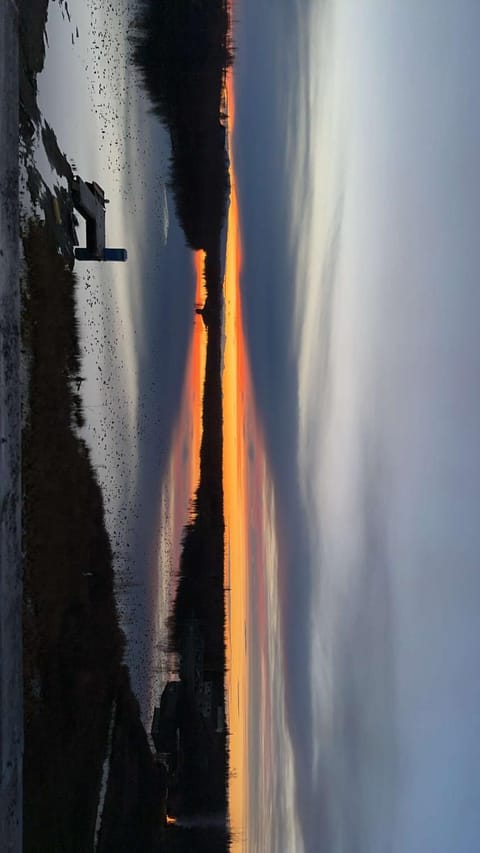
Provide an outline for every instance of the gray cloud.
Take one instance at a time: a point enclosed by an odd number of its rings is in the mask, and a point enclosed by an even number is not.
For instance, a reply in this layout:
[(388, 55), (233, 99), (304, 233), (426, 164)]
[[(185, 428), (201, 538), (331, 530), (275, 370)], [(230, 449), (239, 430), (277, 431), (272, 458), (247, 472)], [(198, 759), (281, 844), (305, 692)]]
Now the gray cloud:
[(477, 848), (480, 827), (474, 806), (478, 757), (480, 696), (473, 674), (480, 647), (478, 624), (480, 535), (476, 521), (480, 499), (480, 407), (474, 390), (480, 367), (478, 253), (480, 158), (479, 60), (475, 42), (480, 18), (479, 5), (372, 3), (282, 4), (274, 17), (263, 4), (247, 5), (241, 31), (237, 154), (244, 219), (246, 319), (255, 379), (274, 470), (282, 531), (287, 542), (286, 570), (280, 581), (288, 728), (295, 754), (297, 805), (307, 850), (415, 850), (469, 851)]

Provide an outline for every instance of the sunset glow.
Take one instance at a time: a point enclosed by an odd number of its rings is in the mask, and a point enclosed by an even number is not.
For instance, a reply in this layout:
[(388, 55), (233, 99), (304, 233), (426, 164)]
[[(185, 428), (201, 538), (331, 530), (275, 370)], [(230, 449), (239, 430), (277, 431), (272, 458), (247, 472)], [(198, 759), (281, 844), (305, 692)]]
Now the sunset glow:
[[(223, 465), (224, 489), (226, 618), (227, 675), (226, 685), (228, 724), (230, 735), (230, 768), (229, 801), (230, 823), (235, 841), (236, 833), (242, 830), (245, 820), (246, 787), (245, 774), (247, 731), (247, 647), (246, 628), (248, 579), (247, 575), (248, 559), (247, 492), (245, 464), (247, 453), (245, 429), (246, 423), (246, 399), (250, 390), (248, 368), (242, 322), (241, 301), (239, 286), (242, 257), (239, 215), (232, 151), (230, 147), (230, 166), (231, 198), (228, 221), (225, 280), (225, 341), (223, 387), (224, 448)], [(228, 82), (229, 132), (233, 132), (233, 82), (229, 73)]]
[[(158, 576), (161, 580), (157, 595), (157, 609), (156, 632), (153, 641), (155, 645), (162, 642), (165, 614), (171, 611), (176, 588), (177, 571), (180, 563), (181, 547), (183, 529), (191, 518), (192, 506), (200, 475), (200, 450), (203, 428), (202, 421), (203, 388), (205, 375), (207, 336), (202, 316), (195, 313), (195, 308), (204, 304), (205, 294), (203, 273), (205, 254), (202, 250), (193, 255), (193, 267), (195, 275), (195, 294), (192, 306), (192, 318), (193, 330), (187, 358), (180, 410), (173, 432), (170, 453), (161, 489), (158, 528), (157, 557), (159, 568)], [(155, 674), (150, 685), (151, 705), (158, 701), (158, 695), (164, 685)], [(166, 571), (164, 567), (170, 567), (172, 571)]]
[[(225, 539), (226, 673), (226, 708), (229, 737), (229, 820), (232, 836), (232, 851), (247, 850), (249, 843), (249, 787), (248, 780), (249, 728), (249, 684), (251, 680), (249, 637), (254, 619), (256, 659), (262, 699), (260, 717), (255, 724), (262, 735), (263, 751), (257, 770), (262, 773), (272, 748), (268, 722), (270, 714), (269, 663), (262, 651), (267, 645), (269, 578), (276, 566), (276, 539), (273, 494), (262, 427), (257, 415), (243, 319), (241, 289), (242, 255), (241, 222), (232, 143), (234, 127), (234, 89), (232, 75), (229, 71), (226, 84), (231, 194), (228, 214), (224, 287), (225, 309), (222, 387), (223, 395), (223, 476)], [(159, 598), (159, 614), (171, 608), (176, 587), (176, 571), (180, 561), (183, 528), (191, 516), (192, 504), (199, 481), (203, 394), (206, 362), (207, 333), (202, 316), (195, 311), (205, 305), (204, 252), (195, 252), (194, 259), (196, 285), (192, 316), (193, 330), (187, 361), (181, 406), (174, 430), (169, 461), (162, 491), (161, 508), (159, 560), (173, 567), (173, 581)], [(248, 612), (252, 583), (255, 596), (255, 613)]]
[(195, 274), (195, 303), (192, 307), (192, 315), (193, 331), (188, 356), (180, 412), (174, 428), (170, 461), (166, 484), (171, 497), (170, 508), (172, 515), (170, 521), (173, 548), (172, 559), (174, 568), (178, 567), (180, 559), (182, 531), (190, 517), (192, 504), (200, 477), (200, 449), (202, 437), (202, 418), (203, 388), (205, 373), (207, 338), (206, 330), (201, 315), (195, 314), (195, 308), (204, 304), (205, 292), (203, 275), (205, 255), (203, 251), (194, 252), (193, 263)]
[(229, 71), (227, 78), (227, 92), (229, 123), (229, 148), (231, 195), (228, 219), (225, 282), (225, 344), (223, 382), (224, 422), (224, 502), (226, 554), (225, 559), (227, 673), (226, 685), (228, 722), (230, 738), (229, 816), (232, 833), (232, 851), (248, 849), (248, 769), (249, 681), (249, 588), (253, 578), (255, 583), (257, 621), (257, 638), (262, 646), (265, 623), (265, 596), (264, 573), (265, 531), (268, 527), (269, 503), (267, 499), (270, 481), (262, 429), (257, 417), (246, 339), (243, 324), (241, 289), (242, 251), (240, 214), (232, 145), (234, 122), (234, 88), (232, 75)]

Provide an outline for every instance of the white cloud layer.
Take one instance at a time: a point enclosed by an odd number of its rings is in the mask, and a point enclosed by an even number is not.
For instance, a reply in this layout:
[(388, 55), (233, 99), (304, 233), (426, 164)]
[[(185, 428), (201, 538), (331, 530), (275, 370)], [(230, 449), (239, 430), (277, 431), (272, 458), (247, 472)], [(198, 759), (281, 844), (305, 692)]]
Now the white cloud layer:
[[(288, 141), (292, 193), (298, 199), (290, 241), (296, 264), (296, 347), (298, 362), (300, 435), (299, 469), (310, 532), (312, 560), (311, 637), (311, 697), (315, 734), (311, 811), (321, 794), (324, 807), (322, 824), (328, 850), (472, 851), (478, 848), (480, 822), (476, 805), (480, 734), (480, 688), (474, 675), (479, 657), (480, 547), (480, 404), (476, 390), (480, 369), (479, 317), (480, 125), (480, 57), (477, 46), (480, 6), (475, 2), (340, 2), (312, 4), (304, 32), (305, 77), (291, 93), (291, 122), (300, 109), (299, 132)], [(314, 816), (304, 820), (307, 848), (313, 851)], [(308, 796), (308, 781), (297, 776), (298, 800)]]

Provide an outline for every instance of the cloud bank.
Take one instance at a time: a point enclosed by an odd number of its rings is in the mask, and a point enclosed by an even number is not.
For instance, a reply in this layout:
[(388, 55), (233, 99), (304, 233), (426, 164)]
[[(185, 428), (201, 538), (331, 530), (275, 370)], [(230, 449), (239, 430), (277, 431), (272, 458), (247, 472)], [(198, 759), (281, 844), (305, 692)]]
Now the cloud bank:
[[(282, 4), (268, 29), (262, 5), (246, 10), (244, 94), (237, 113), (240, 127), (261, 107), (256, 150), (243, 156), (246, 314), (257, 386), (275, 472), (276, 493), (285, 545), (279, 567), (285, 730), (293, 746), (295, 774), (294, 820), (299, 819), (306, 850), (474, 851), (480, 831), (476, 808), (480, 695), (474, 673), (480, 650), (478, 622), (480, 533), (476, 519), (480, 500), (480, 407), (475, 390), (480, 364), (478, 337), (480, 259), (478, 245), (480, 150), (479, 58), (476, 43), (480, 14), (478, 4), (348, 2)], [(260, 51), (248, 37), (254, 16), (271, 69), (252, 91), (252, 77), (260, 72)], [(259, 180), (255, 213), (250, 197), (267, 149), (270, 165)]]

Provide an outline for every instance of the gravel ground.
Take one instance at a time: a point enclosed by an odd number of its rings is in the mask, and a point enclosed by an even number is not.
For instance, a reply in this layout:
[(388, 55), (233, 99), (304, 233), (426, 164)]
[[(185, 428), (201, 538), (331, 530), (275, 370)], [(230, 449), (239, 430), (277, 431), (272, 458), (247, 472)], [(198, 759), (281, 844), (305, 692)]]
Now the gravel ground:
[(0, 2), (0, 848), (3, 853), (22, 850), (22, 755), (23, 751), (22, 686), (22, 610), (20, 488), (20, 431), (19, 334), (20, 302), (19, 293), (18, 164), (18, 14), (14, 0)]

